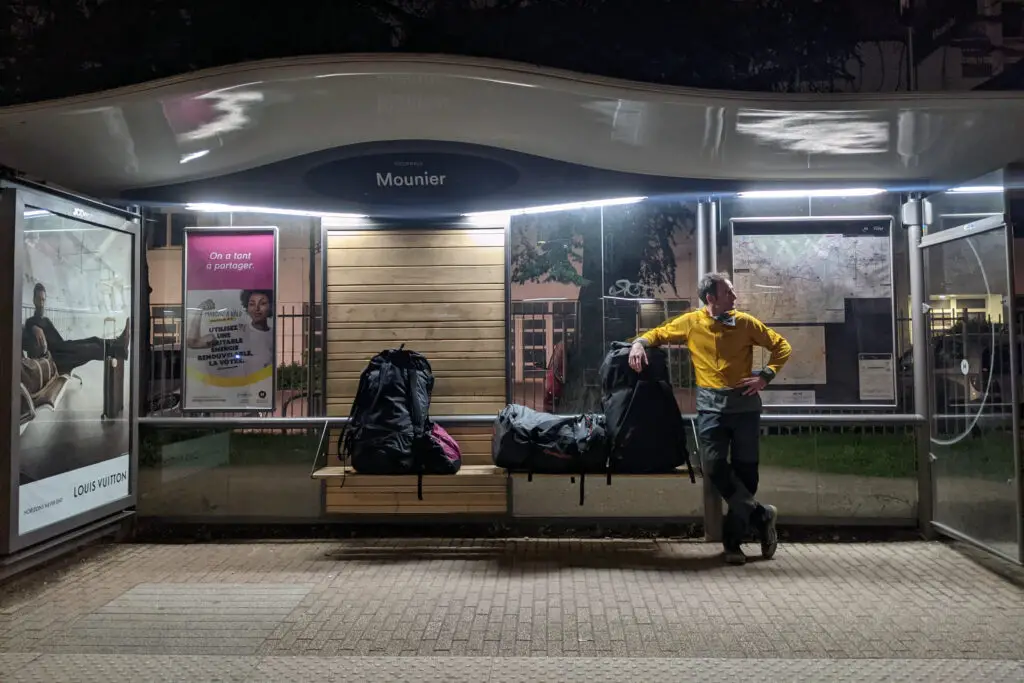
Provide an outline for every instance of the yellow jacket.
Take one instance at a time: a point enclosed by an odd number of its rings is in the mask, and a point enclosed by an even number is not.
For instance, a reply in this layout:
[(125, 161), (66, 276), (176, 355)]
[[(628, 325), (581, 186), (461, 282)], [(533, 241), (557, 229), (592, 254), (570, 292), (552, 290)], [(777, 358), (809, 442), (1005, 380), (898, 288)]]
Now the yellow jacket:
[(751, 315), (731, 310), (720, 320), (712, 316), (705, 307), (681, 315), (638, 337), (648, 346), (685, 343), (690, 352), (698, 386), (709, 389), (724, 389), (733, 387), (753, 373), (753, 346), (759, 346), (768, 350), (771, 355), (764, 373), (769, 381), (779, 372), (791, 355), (791, 346), (783, 337)]

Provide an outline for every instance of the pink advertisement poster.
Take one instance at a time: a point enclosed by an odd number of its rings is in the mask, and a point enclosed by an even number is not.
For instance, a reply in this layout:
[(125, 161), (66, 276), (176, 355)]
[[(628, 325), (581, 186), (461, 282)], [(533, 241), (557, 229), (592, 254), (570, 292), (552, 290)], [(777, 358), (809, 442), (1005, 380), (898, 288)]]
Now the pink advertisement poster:
[(191, 229), (186, 232), (185, 255), (185, 337), (184, 342), (186, 369), (183, 393), (184, 410), (215, 411), (273, 410), (275, 405), (276, 334), (274, 328), (277, 228), (260, 228)]

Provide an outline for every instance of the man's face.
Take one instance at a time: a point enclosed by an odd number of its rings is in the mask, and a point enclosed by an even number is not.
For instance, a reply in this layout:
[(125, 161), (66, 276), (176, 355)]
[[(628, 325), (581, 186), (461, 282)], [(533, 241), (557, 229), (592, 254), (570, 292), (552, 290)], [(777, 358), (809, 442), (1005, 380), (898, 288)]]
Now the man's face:
[(716, 294), (708, 297), (710, 304), (721, 311), (725, 311), (732, 310), (735, 306), (737, 298), (733, 285), (730, 280), (725, 280), (717, 283)]
[(33, 300), (34, 305), (37, 310), (43, 310), (45, 306), (46, 298), (46, 294), (45, 290), (39, 290), (34, 293)]
[(258, 293), (254, 293), (249, 297), (247, 311), (250, 317), (253, 322), (263, 322), (267, 320), (269, 313), (269, 301), (266, 295)]

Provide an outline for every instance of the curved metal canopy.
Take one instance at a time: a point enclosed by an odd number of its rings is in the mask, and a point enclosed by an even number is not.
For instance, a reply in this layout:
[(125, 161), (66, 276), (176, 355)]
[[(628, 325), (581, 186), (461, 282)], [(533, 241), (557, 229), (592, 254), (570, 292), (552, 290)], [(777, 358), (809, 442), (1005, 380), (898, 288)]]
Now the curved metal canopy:
[(105, 197), (146, 196), (145, 188), (195, 187), (194, 181), (227, 176), (366, 143), (439, 142), (503, 150), (608, 172), (749, 186), (765, 183), (870, 183), (878, 187), (909, 187), (924, 183), (955, 184), (1024, 158), (1024, 95), (1016, 93), (789, 95), (704, 91), (627, 82), (497, 61), (430, 55), (342, 55), (245, 63), (85, 96), (0, 109), (0, 164), (75, 190)]

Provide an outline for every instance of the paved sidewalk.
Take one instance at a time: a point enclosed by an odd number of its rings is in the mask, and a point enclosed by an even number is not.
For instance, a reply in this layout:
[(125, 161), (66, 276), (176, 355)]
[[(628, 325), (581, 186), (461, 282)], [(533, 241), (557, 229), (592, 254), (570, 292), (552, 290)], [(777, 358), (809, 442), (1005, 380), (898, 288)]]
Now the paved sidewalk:
[(0, 680), (300, 680), (587, 680), (657, 679), (720, 680), (724, 676), (776, 680), (877, 680), (897, 671), (912, 680), (1024, 680), (1024, 588), (981, 567), (947, 545), (937, 543), (784, 545), (774, 561), (724, 567), (714, 545), (647, 541), (409, 540), (105, 546), (0, 587)]

